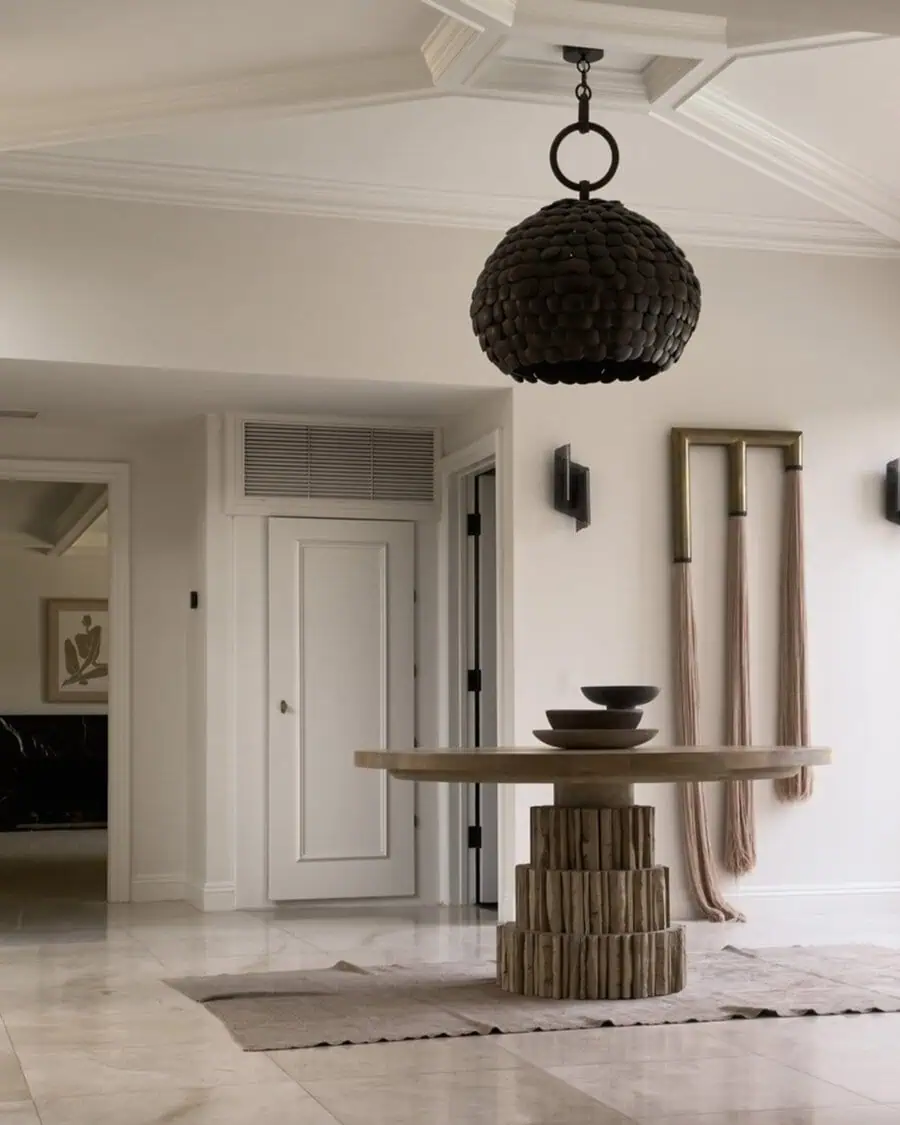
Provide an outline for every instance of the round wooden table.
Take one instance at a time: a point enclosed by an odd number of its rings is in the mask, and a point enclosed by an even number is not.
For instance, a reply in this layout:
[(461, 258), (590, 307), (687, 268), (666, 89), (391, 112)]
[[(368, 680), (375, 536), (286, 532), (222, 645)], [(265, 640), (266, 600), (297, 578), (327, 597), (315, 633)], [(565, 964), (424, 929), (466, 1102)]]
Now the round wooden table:
[(654, 862), (654, 808), (634, 804), (634, 784), (792, 777), (801, 767), (829, 764), (832, 752), (823, 748), (771, 747), (647, 747), (626, 751), (561, 751), (543, 748), (425, 749), (357, 751), (354, 763), (361, 768), (385, 770), (398, 779), (423, 782), (553, 783), (555, 804), (531, 809), (531, 863), (515, 867), (516, 921), (498, 926), (497, 977), (500, 988), (517, 994), (562, 999), (625, 999), (667, 995), (682, 990), (687, 979), (684, 928), (671, 922), (668, 868)]

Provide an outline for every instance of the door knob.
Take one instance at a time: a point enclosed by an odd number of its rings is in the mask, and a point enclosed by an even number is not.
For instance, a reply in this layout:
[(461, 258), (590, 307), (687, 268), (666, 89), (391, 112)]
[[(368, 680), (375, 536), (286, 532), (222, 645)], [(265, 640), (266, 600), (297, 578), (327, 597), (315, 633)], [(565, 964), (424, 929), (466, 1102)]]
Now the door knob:
[(281, 700), (280, 705), (280, 710), (282, 714), (286, 714), (288, 710), (288, 705), (285, 700)]

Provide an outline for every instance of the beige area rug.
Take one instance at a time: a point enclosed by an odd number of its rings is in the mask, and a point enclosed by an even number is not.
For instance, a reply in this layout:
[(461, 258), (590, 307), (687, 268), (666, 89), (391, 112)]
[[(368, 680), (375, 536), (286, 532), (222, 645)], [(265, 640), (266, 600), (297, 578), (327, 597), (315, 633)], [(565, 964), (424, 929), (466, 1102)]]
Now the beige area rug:
[(239, 1045), (249, 1052), (448, 1037), (619, 1026), (717, 1022), (736, 1018), (781, 1017), (900, 1011), (900, 950), (874, 946), (841, 946), (748, 950), (729, 947), (719, 952), (694, 954), (689, 961), (689, 984), (682, 993), (658, 999), (613, 1001), (548, 1001), (503, 993), (493, 981), (493, 965), (457, 963), (362, 968), (343, 962), (330, 969), (196, 978), (168, 982), (172, 987), (200, 1003), (223, 1022)]

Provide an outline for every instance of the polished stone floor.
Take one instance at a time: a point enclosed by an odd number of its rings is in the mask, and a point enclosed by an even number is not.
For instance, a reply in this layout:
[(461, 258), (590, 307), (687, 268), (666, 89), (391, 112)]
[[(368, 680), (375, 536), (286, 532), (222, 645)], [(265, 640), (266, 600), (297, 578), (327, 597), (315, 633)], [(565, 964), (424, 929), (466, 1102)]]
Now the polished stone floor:
[[(900, 1125), (900, 1015), (869, 1016), (538, 1034), (259, 1054), (241, 1053), (214, 1018), (161, 983), (166, 976), (326, 966), (341, 958), (369, 964), (393, 961), (487, 959), (494, 950), (492, 918), (472, 912), (442, 910), (280, 910), (265, 914), (203, 915), (180, 903), (119, 907), (61, 894), (29, 899), (9, 883), (5, 894), (0, 875), (0, 1125), (396, 1125), (624, 1125), (629, 1122), (681, 1125)], [(888, 914), (826, 922), (807, 905), (792, 919), (727, 928), (693, 927), (689, 939), (696, 946), (864, 941), (900, 947), (900, 916)]]

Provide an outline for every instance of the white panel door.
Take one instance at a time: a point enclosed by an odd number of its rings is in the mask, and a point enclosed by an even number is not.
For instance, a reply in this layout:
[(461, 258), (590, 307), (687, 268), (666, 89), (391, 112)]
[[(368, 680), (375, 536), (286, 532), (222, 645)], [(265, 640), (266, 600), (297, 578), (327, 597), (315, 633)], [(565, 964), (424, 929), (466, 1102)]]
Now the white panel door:
[(355, 749), (412, 747), (414, 738), (414, 526), (407, 523), (297, 519), (269, 520), (269, 897), (274, 900), (308, 900), (401, 896), (415, 894), (414, 784), (353, 767)]

